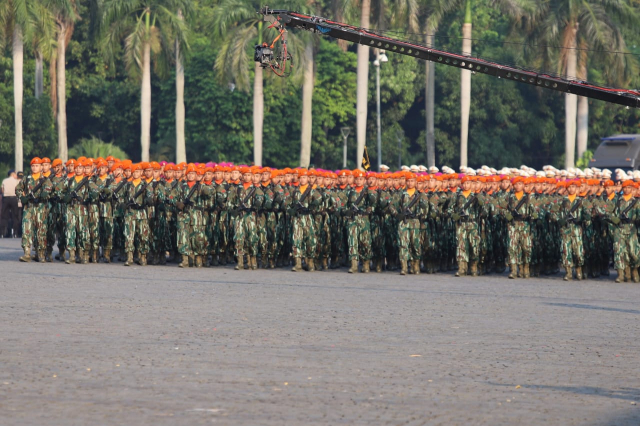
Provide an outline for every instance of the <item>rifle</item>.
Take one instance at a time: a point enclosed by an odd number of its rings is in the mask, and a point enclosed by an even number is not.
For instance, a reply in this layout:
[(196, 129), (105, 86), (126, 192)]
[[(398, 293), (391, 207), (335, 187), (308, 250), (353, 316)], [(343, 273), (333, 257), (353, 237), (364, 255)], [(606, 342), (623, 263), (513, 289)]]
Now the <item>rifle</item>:
[(474, 204), (477, 200), (477, 195), (475, 192), (470, 198), (462, 207), (460, 211), (460, 217), (468, 217), (469, 215), (464, 213), (466, 210)]
[(582, 205), (583, 200), (581, 197), (576, 204), (572, 207), (568, 214), (568, 222), (572, 223), (572, 222), (576, 221), (576, 219), (573, 215), (578, 208)]
[(77, 200), (78, 198), (78, 191), (84, 187), (89, 181), (89, 179), (85, 176), (79, 184), (71, 193), (72, 200)]
[(247, 201), (254, 195), (256, 191), (256, 188), (253, 184), (250, 189), (244, 198), (240, 199), (239, 209), (237, 210), (242, 211), (248, 210), (247, 206), (246, 205)]
[(413, 214), (410, 209), (414, 206), (417, 201), (418, 201), (420, 193), (416, 191), (410, 202), (406, 207), (404, 210), (404, 214), (403, 223), (407, 224), (406, 223), (407, 217), (409, 216), (413, 216)]
[(141, 187), (134, 195), (130, 200), (128, 204), (128, 206), (137, 208), (141, 207), (143, 207), (134, 201), (145, 191), (148, 184), (147, 182), (143, 180), (145, 182), (144, 183)]
[(368, 191), (368, 189), (367, 188), (363, 188), (358, 198), (351, 205), (351, 209), (354, 214), (358, 214), (362, 212), (360, 208), (358, 207), (360, 203)]
[(36, 192), (41, 188), (45, 181), (45, 178), (41, 175), (37, 182), (36, 186), (33, 187), (29, 192), (27, 196), (31, 201), (36, 202), (36, 198), (34, 194)]
[(118, 186), (115, 189), (112, 195), (112, 197), (114, 200), (115, 201), (119, 192), (128, 181), (123, 177), (122, 178), (122, 179)]
[(300, 213), (304, 211), (308, 209), (302, 204), (306, 199), (309, 195), (311, 191), (311, 185), (308, 185), (307, 189), (305, 191), (297, 202), (296, 213)]
[(101, 193), (99, 197), (101, 202), (106, 202), (108, 197), (107, 196), (107, 195), (102, 192), (103, 191), (111, 185), (113, 181), (113, 177), (109, 177), (105, 183), (104, 188), (103, 186)]
[(621, 213), (621, 217), (624, 221), (628, 223), (630, 219), (627, 217), (627, 213), (637, 204), (638, 200), (638, 198), (634, 198), (634, 199), (630, 205)]
[(522, 205), (528, 200), (529, 196), (529, 194), (526, 194), (519, 202), (512, 211), (514, 217), (518, 217), (523, 216), (518, 212)]

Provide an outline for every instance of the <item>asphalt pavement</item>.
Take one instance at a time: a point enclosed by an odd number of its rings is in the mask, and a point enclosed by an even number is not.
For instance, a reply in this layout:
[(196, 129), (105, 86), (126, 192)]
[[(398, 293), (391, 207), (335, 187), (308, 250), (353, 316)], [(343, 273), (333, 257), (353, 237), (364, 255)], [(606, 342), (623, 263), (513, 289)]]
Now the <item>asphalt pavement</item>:
[(19, 240), (0, 238), (0, 425), (310, 425), (640, 425), (640, 285), (605, 279), (563, 282), (562, 276), (510, 281), (505, 275), (457, 278), (450, 274), (400, 276), (394, 272), (350, 275), (345, 270), (295, 273), (284, 269), (235, 272), (232, 267), (181, 269), (175, 265), (124, 267), (122, 263), (80, 265), (21, 263)]

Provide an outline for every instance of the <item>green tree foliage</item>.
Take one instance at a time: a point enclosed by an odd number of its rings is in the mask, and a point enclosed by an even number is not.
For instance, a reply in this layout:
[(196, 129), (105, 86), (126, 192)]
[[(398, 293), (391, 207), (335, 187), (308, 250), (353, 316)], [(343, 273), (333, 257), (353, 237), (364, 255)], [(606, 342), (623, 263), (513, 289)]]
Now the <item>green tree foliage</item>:
[(114, 156), (115, 158), (124, 159), (128, 158), (126, 153), (121, 149), (113, 144), (105, 142), (95, 137), (89, 137), (91, 138), (81, 139), (73, 148), (69, 150), (69, 158), (77, 158), (81, 156), (96, 158), (100, 157), (105, 158), (108, 156)]

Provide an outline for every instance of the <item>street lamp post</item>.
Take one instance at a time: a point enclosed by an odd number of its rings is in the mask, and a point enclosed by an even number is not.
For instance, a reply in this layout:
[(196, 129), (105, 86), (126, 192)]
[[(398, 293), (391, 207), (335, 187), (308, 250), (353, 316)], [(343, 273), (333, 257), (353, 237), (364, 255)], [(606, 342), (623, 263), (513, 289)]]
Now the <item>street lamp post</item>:
[(380, 96), (380, 69), (381, 63), (388, 62), (388, 58), (386, 55), (384, 50), (376, 49), (376, 60), (374, 61), (374, 65), (376, 68), (376, 100), (377, 122), (377, 169), (380, 173), (381, 161), (381, 118), (380, 103), (381, 105)]
[(342, 127), (341, 129), (341, 133), (343, 137), (344, 142), (343, 147), (343, 169), (346, 169), (347, 165), (347, 140), (350, 133), (350, 127)]

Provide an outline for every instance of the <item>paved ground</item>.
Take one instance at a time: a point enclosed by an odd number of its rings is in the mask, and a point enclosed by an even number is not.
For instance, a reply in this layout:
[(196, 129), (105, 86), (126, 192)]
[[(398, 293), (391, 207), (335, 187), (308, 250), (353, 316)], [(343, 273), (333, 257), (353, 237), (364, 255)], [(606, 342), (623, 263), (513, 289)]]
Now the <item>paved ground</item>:
[(461, 280), (449, 275), (401, 277), (393, 273), (348, 275), (347, 270), (297, 274), (283, 270), (235, 271), (230, 268), (181, 270), (175, 266), (126, 268), (121, 265), (21, 264), (18, 240), (0, 240), (0, 422), (4, 425), (174, 425), (178, 424), (277, 425), (331, 424), (360, 425), (640, 425), (640, 356), (639, 351), (640, 285), (615, 283), (611, 280), (564, 283), (559, 276), (553, 279), (509, 280), (503, 275)]

